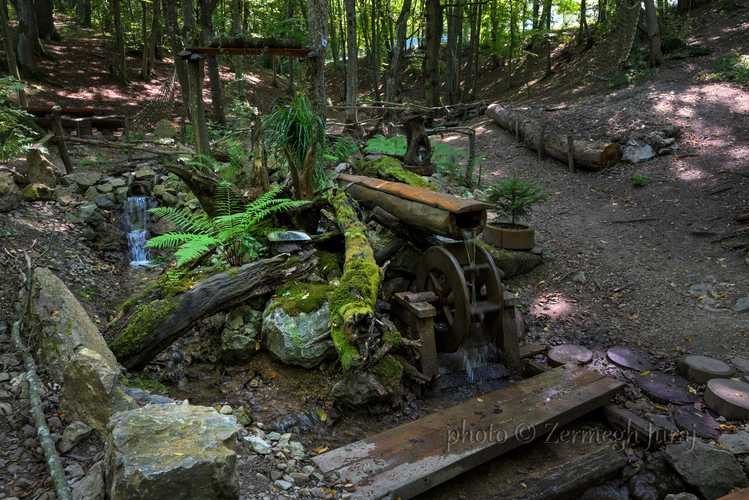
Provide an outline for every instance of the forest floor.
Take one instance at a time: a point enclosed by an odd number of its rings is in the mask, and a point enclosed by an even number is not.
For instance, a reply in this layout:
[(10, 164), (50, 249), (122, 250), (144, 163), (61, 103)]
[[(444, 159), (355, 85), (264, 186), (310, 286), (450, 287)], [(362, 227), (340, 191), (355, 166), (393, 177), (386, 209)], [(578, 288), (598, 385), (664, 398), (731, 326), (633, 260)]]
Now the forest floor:
[[(606, 348), (619, 343), (645, 346), (667, 366), (683, 353), (712, 355), (731, 362), (748, 358), (749, 314), (733, 312), (737, 300), (749, 296), (749, 271), (746, 251), (733, 248), (749, 240), (749, 228), (735, 219), (749, 210), (749, 93), (745, 84), (707, 77), (716, 74), (715, 61), (731, 52), (749, 55), (749, 9), (744, 7), (732, 13), (720, 13), (718, 2), (692, 13), (691, 44), (698, 41), (713, 49), (710, 55), (686, 59), (667, 59), (657, 71), (639, 73), (626, 88), (615, 89), (606, 82), (590, 82), (569, 91), (565, 83), (555, 87), (542, 83), (532, 93), (501, 86), (504, 67), (482, 74), (478, 98), (511, 104), (531, 118), (581, 138), (634, 136), (672, 124), (682, 128), (678, 152), (635, 165), (619, 164), (604, 171), (570, 173), (565, 165), (553, 160), (539, 161), (536, 154), (484, 116), (468, 122), (477, 130), (477, 152), (482, 155), (483, 187), (495, 178), (515, 175), (539, 181), (552, 196), (537, 208), (530, 221), (537, 229), (537, 242), (544, 250), (545, 266), (506, 284), (522, 297), (527, 341), (583, 343), (602, 356)], [(131, 85), (116, 84), (106, 72), (111, 55), (104, 38), (68, 19), (60, 26), (64, 41), (45, 45), (58, 60), (39, 62), (51, 81), (36, 84), (41, 90), (30, 97), (31, 105), (100, 106), (129, 113), (156, 95), (171, 66), (166, 62), (157, 63), (158, 79), (149, 84), (139, 80), (139, 58), (129, 58)], [(28, 248), (35, 239), (40, 240), (32, 256), (51, 243), (50, 253), (37, 264), (51, 267), (82, 299), (83, 304), (97, 323), (109, 321), (109, 301), (127, 291), (131, 284), (121, 282), (126, 264), (122, 255), (104, 253), (84, 247), (75, 226), (67, 223), (64, 207), (28, 203), (14, 214), (0, 214), (0, 223), (10, 234), (16, 248)], [(1, 485), (35, 471), (31, 467), (8, 473), (23, 440), (3, 420), (0, 459)], [(270, 71), (253, 68), (250, 101), (267, 113), (274, 98), (285, 92), (270, 85)], [(15, 321), (13, 304), (20, 285), (18, 274), (6, 266), (0, 288), (2, 311), (0, 320)], [(463, 479), (441, 489), (441, 498), (481, 498), (495, 489), (466, 487)], [(690, 286), (710, 284), (715, 294), (690, 294)], [(104, 167), (122, 159), (107, 151), (97, 162)], [(443, 139), (458, 147), (468, 148), (461, 138), (448, 135)], [(75, 159), (95, 157), (91, 151), (73, 149)], [(546, 106), (566, 102), (567, 109), (548, 113)], [(20, 494), (8, 486), (0, 486), (0, 494)], [(25, 489), (40, 488), (36, 477)], [(100, 444), (92, 443), (91, 454), (100, 450)], [(582, 270), (584, 281), (572, 277)]]

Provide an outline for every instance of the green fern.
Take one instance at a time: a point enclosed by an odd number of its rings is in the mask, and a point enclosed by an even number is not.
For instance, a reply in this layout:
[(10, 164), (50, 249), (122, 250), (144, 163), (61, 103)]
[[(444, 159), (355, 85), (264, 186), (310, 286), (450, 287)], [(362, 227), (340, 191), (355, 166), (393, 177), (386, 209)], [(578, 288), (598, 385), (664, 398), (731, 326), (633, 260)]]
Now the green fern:
[(220, 189), (217, 198), (220, 215), (210, 220), (204, 215), (193, 215), (186, 209), (177, 209), (170, 207), (160, 207), (149, 210), (155, 214), (180, 227), (181, 232), (172, 232), (150, 239), (145, 246), (156, 248), (176, 248), (177, 266), (197, 260), (213, 249), (219, 247), (223, 255), (230, 265), (241, 265), (247, 253), (254, 258), (259, 257), (263, 249), (263, 245), (256, 238), (274, 230), (270, 228), (262, 227), (261, 223), (272, 214), (300, 206), (308, 203), (284, 199), (275, 199), (283, 187), (278, 187), (261, 196), (241, 211), (236, 211), (230, 195), (220, 193), (232, 191), (226, 186), (225, 190)]

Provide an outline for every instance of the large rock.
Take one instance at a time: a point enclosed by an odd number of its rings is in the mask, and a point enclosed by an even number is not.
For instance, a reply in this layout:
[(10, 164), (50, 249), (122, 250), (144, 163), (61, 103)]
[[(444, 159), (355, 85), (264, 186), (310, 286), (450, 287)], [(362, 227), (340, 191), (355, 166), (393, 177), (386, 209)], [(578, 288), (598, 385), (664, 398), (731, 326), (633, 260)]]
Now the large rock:
[(231, 500), (239, 498), (239, 486), (236, 468), (236, 448), (237, 434), (235, 417), (228, 415), (221, 415), (212, 408), (177, 405), (148, 405), (140, 409), (118, 414), (111, 419), (107, 429), (112, 433), (107, 439), (105, 456), (107, 493), (110, 500), (168, 499), (173, 500)]
[(34, 273), (32, 282), (33, 320), (36, 326), (32, 341), (38, 361), (46, 367), (50, 376), (59, 384), (63, 384), (63, 373), (67, 365), (76, 353), (85, 347), (98, 353), (112, 370), (117, 370), (117, 360), (109, 349), (96, 327), (78, 301), (59, 278), (46, 268), (37, 268)]
[(90, 468), (86, 473), (85, 477), (75, 485), (72, 491), (73, 500), (105, 500), (105, 484), (104, 477), (105, 473), (103, 461), (99, 461)]
[(258, 333), (250, 326), (248, 325), (236, 334), (233, 330), (227, 329), (224, 330), (221, 336), (221, 345), (219, 349), (219, 356), (225, 364), (231, 366), (248, 362), (258, 349), (255, 337)]
[(83, 193), (88, 188), (96, 184), (102, 177), (100, 173), (94, 172), (76, 172), (76, 173), (69, 175), (68, 179), (76, 183), (79, 187), (79, 192)]
[(666, 458), (671, 465), (682, 477), (685, 481), (694, 487), (702, 498), (713, 500), (726, 495), (735, 487), (743, 488), (749, 483), (740, 465), (736, 463), (735, 457), (730, 452), (717, 448), (714, 443), (706, 444), (697, 438), (693, 437), (682, 444), (668, 445), (666, 449)]
[(0, 175), (0, 212), (9, 212), (16, 209), (20, 205), (24, 198), (23, 192), (15, 183), (11, 174), (7, 172), (2, 172)]
[(302, 313), (295, 316), (289, 316), (275, 300), (270, 300), (265, 310), (262, 328), (262, 345), (269, 350), (271, 356), (287, 364), (301, 365), (305, 368), (313, 368), (326, 359), (335, 355), (336, 351), (332, 340), (328, 339), (316, 343), (307, 348), (306, 343), (330, 331), (330, 315), (327, 301), (324, 301), (321, 308), (308, 314)]
[(623, 152), (621, 160), (623, 163), (634, 164), (646, 161), (656, 156), (656, 153), (651, 146), (643, 142), (633, 138), (630, 138), (623, 150)]
[(367, 372), (347, 376), (335, 384), (332, 390), (331, 394), (346, 406), (357, 408), (373, 402), (386, 400), (390, 396), (390, 392), (376, 378), (373, 373)]
[(102, 250), (109, 251), (121, 251), (127, 246), (127, 237), (126, 233), (114, 225), (108, 223), (100, 224), (96, 230), (99, 239), (99, 244)]
[(50, 160), (44, 155), (38, 153), (34, 153), (30, 151), (27, 159), (26, 168), (26, 173), (31, 184), (44, 184), (49, 187), (54, 187), (59, 181), (63, 172), (63, 168), (59, 165)]
[(72, 419), (83, 422), (95, 429), (102, 439), (106, 440), (106, 428), (111, 416), (119, 412), (137, 409), (138, 405), (133, 399), (122, 391), (120, 387), (121, 374), (117, 368), (113, 369), (103, 357), (96, 352), (84, 347), (78, 351), (68, 364), (64, 372), (64, 382), (60, 398), (61, 409)]

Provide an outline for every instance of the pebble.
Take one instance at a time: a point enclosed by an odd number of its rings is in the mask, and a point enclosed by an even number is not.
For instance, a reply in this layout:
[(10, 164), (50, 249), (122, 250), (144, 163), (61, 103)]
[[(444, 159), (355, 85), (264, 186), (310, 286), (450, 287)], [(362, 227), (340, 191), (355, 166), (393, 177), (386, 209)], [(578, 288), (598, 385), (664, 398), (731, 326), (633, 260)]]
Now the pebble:
[(277, 480), (273, 483), (277, 488), (281, 489), (285, 491), (289, 489), (293, 486), (290, 482), (282, 480)]

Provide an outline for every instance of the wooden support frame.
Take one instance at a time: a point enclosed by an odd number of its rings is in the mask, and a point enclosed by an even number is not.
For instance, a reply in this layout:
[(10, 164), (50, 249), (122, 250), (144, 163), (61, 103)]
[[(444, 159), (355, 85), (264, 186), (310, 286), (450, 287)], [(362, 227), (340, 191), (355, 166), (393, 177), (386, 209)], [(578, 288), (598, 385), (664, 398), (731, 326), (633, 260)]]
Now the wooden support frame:
[(437, 315), (435, 308), (426, 302), (411, 302), (408, 297), (414, 295), (409, 292), (395, 293), (391, 311), (391, 319), (400, 332), (405, 332), (408, 326), (415, 334), (416, 338), (411, 340), (421, 340), (420, 357), (417, 363), (417, 367), (422, 374), (433, 379), (439, 372), (436, 347), (433, 326), (433, 317)]

